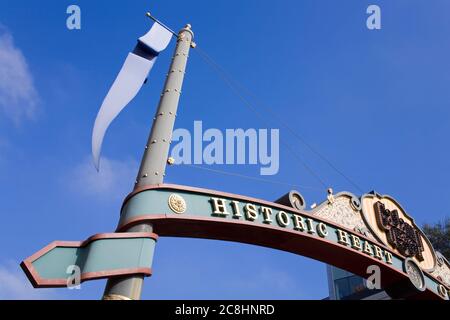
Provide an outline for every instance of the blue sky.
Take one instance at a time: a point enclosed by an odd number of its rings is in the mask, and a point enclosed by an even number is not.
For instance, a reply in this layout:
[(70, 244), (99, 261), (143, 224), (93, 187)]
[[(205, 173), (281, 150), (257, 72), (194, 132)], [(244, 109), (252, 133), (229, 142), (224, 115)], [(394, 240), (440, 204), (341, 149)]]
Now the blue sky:
[[(90, 141), (93, 123), (99, 107), (127, 54), (151, 24), (143, 14), (149, 10), (175, 30), (191, 22), (199, 46), (308, 141), (366, 191), (374, 190), (394, 196), (419, 224), (437, 221), (450, 214), (444, 205), (450, 191), (449, 181), (450, 89), (449, 2), (445, 0), (421, 1), (417, 0), (371, 1), (354, 0), (252, 1), (67, 1), (7, 1), (0, 2), (0, 185), (1, 203), (0, 298), (99, 299), (104, 289), (104, 280), (83, 283), (81, 290), (53, 289), (31, 290), (18, 265), (20, 261), (54, 240), (82, 240), (96, 233), (115, 230), (122, 198), (131, 190), (175, 42), (160, 56), (147, 83), (136, 98), (111, 126), (104, 142), (101, 174), (97, 174), (90, 158)], [(143, 299), (319, 299), (328, 296), (324, 263), (280, 251), (248, 245), (207, 240), (164, 238), (158, 242), (153, 268), (155, 274), (145, 282)], [(202, 120), (204, 128), (268, 128), (227, 87), (193, 51), (189, 60), (176, 127), (192, 129), (194, 120)], [(211, 188), (274, 201), (291, 187), (252, 181), (181, 166), (168, 168), (166, 182)], [(298, 188), (309, 204), (324, 201), (326, 190), (281, 146), (279, 173), (269, 179), (315, 188)], [(280, 135), (334, 190), (361, 193), (274, 121), (269, 128), (280, 128)], [(382, 30), (370, 31), (366, 28), (366, 8), (371, 4), (380, 5), (382, 12)], [(67, 30), (66, 9), (72, 3), (81, 7), (82, 30)], [(259, 177), (259, 167), (253, 165), (223, 166), (212, 168)]]

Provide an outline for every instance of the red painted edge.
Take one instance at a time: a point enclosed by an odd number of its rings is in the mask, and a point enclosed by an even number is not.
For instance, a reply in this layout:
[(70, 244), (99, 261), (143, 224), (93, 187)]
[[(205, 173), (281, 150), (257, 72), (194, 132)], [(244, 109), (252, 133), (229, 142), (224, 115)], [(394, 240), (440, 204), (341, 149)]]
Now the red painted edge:
[[(172, 189), (184, 191), (201, 193), (228, 198), (243, 200), (252, 203), (256, 203), (281, 209), (282, 210), (293, 212), (314, 220), (318, 220), (333, 226), (347, 232), (355, 234), (359, 237), (372, 243), (376, 243), (381, 248), (387, 250), (395, 256), (405, 259), (406, 258), (394, 252), (390, 251), (392, 250), (382, 243), (377, 242), (369, 238), (363, 234), (355, 233), (355, 231), (340, 225), (335, 222), (322, 217), (315, 216), (305, 211), (298, 210), (294, 208), (273, 202), (256, 198), (234, 194), (218, 191), (193, 187), (171, 184), (160, 184), (154, 185), (144, 186), (136, 189), (126, 197), (122, 206), (135, 195), (143, 191), (159, 189)], [(131, 219), (121, 224), (117, 228), (117, 232), (122, 232), (128, 228), (123, 226), (130, 226), (130, 222), (134, 220), (142, 220), (138, 218), (136, 219)], [(161, 216), (152, 214), (148, 217), (157, 216)]]
[[(24, 260), (20, 265), (29, 280), (32, 284), (34, 288), (65, 287), (67, 284), (67, 279), (45, 279), (41, 278), (33, 266), (32, 263), (36, 260), (56, 247), (84, 247), (94, 241), (104, 239), (115, 239), (138, 238), (150, 238), (157, 241), (158, 237), (157, 233), (143, 232), (122, 232), (120, 233), (104, 233), (96, 234), (83, 241), (54, 241)], [(126, 275), (139, 274), (146, 276), (150, 276), (152, 272), (151, 268), (130, 268), (126, 269), (120, 269), (105, 271), (92, 272), (82, 273), (80, 281), (83, 282), (89, 280), (100, 279), (110, 277)]]
[[(298, 213), (306, 217), (309, 217), (315, 220), (319, 220), (345, 231), (355, 234), (355, 232), (347, 227), (339, 225), (333, 221), (321, 217), (319, 218), (304, 211), (280, 204), (257, 198), (235, 194), (209, 189), (173, 184), (163, 184), (148, 185), (136, 188), (131, 193), (126, 196), (122, 205), (121, 211), (126, 203), (135, 195), (144, 191), (159, 189), (172, 189), (190, 192), (209, 194), (215, 196), (219, 196), (227, 198), (238, 199), (254, 203), (254, 202), (272, 207), (276, 207), (280, 209)], [(130, 225), (134, 225), (138, 221), (142, 220), (140, 217), (136, 219), (131, 219), (124, 224), (118, 226), (117, 230), (126, 230)], [(384, 244), (376, 241), (377, 246), (385, 250), (388, 250), (393, 255), (404, 259), (406, 258), (394, 252)], [(438, 283), (443, 285), (444, 287), (449, 288), (448, 285), (438, 279), (427, 271), (424, 271), (427, 275), (433, 279)], [(359, 237), (372, 243), (376, 242), (362, 234), (356, 234)], [(149, 218), (144, 220), (151, 220), (151, 217), (159, 217), (162, 215), (139, 216)]]
[[(257, 224), (248, 221), (230, 220), (222, 218), (210, 218), (176, 215), (161, 215), (150, 215), (142, 216), (121, 227), (126, 228), (143, 220), (151, 221), (155, 231), (162, 236), (187, 237), (212, 239), (245, 243), (272, 248), (294, 253), (337, 266), (364, 277), (369, 276), (366, 272), (369, 265), (377, 265), (381, 268), (382, 280), (382, 287), (386, 287), (409, 278), (407, 274), (373, 257), (344, 245), (339, 244), (327, 239), (313, 236), (305, 232), (299, 232), (294, 230), (282, 229), (274, 226)], [(439, 295), (427, 288), (424, 292), (418, 292), (418, 297), (422, 299), (442, 299)]]

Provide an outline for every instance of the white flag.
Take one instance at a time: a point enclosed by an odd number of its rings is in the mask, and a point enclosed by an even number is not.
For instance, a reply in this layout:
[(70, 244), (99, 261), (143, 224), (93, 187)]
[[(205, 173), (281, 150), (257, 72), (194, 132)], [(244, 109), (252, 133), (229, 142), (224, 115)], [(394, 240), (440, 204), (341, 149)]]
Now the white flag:
[(92, 153), (95, 166), (98, 171), (99, 169), (100, 156), (102, 143), (106, 132), (110, 124), (117, 116), (136, 95), (142, 86), (157, 58), (158, 54), (167, 47), (173, 34), (159, 24), (155, 22), (147, 34), (139, 38), (138, 43), (133, 51), (129, 53), (119, 73), (105, 98), (97, 115), (93, 129), (92, 140)]

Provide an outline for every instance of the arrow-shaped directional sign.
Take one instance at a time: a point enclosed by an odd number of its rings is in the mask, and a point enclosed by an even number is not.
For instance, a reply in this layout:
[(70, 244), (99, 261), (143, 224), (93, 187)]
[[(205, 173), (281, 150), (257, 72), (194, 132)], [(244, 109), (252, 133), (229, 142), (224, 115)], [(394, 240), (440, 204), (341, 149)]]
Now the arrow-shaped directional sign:
[(20, 265), (35, 288), (44, 287), (63, 287), (68, 285), (68, 280), (71, 276), (75, 266), (79, 268), (80, 272), (79, 282), (121, 275), (140, 274), (147, 276), (151, 276), (151, 268), (155, 244), (158, 237), (155, 233), (136, 232), (138, 233), (109, 233), (97, 234), (82, 242), (55, 241), (50, 244), (23, 261)]

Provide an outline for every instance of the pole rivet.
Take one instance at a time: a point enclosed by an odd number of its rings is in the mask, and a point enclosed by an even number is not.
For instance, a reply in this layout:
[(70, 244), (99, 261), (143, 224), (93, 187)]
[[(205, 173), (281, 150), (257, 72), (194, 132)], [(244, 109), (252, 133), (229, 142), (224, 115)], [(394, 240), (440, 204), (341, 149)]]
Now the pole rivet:
[(152, 143), (156, 143), (157, 141), (158, 140), (153, 140)]
[(160, 173), (156, 172), (155, 171), (155, 175), (158, 175)]
[(167, 162), (169, 165), (173, 165), (175, 163), (175, 159), (173, 157), (169, 157), (167, 160)]
[(143, 176), (143, 177), (147, 177), (148, 175), (146, 172)]

